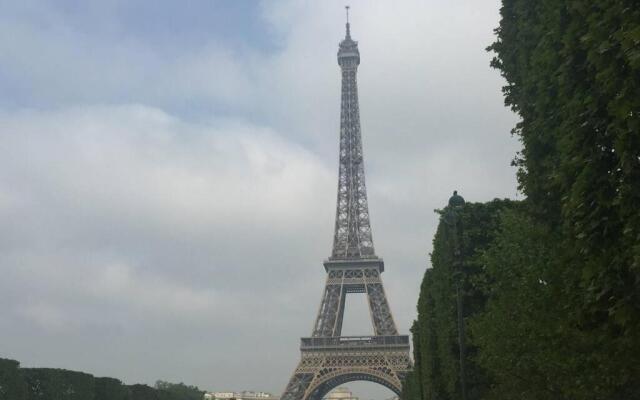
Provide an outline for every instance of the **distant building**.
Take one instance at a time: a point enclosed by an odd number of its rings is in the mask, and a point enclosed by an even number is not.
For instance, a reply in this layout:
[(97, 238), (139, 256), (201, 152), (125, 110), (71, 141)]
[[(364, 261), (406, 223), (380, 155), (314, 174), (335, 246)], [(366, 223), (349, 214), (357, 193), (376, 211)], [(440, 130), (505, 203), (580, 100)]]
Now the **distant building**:
[(279, 400), (278, 396), (273, 396), (271, 393), (258, 391), (242, 391), (240, 392), (215, 392), (205, 393), (204, 400)]
[(351, 391), (346, 387), (339, 387), (329, 392), (329, 393), (325, 398), (324, 396), (324, 400), (359, 400), (359, 398), (358, 397), (354, 397)]

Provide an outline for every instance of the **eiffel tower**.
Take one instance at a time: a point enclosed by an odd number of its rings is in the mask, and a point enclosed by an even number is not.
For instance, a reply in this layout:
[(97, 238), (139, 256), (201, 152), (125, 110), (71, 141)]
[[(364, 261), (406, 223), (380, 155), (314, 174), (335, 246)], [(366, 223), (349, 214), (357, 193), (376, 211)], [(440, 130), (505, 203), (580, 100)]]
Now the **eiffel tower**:
[[(364, 170), (356, 76), (360, 58), (357, 42), (351, 39), (347, 8), (346, 36), (339, 45), (338, 60), (342, 74), (339, 173), (335, 230), (332, 254), (323, 264), (327, 273), (326, 284), (311, 337), (301, 338), (301, 359), (280, 400), (320, 400), (334, 387), (350, 381), (372, 381), (385, 386), (399, 395), (403, 379), (411, 367), (409, 341), (408, 335), (399, 335), (384, 291), (381, 274), (384, 270), (384, 261), (375, 255), (369, 217)], [(346, 296), (350, 293), (363, 293), (367, 295), (374, 332), (374, 336), (341, 336)]]

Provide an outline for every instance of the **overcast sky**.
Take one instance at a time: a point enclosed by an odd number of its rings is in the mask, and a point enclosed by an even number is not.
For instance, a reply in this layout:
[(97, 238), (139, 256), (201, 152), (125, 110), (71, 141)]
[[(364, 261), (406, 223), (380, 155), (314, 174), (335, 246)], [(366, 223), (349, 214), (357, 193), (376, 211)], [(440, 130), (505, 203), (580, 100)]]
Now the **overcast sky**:
[[(344, 31), (344, 1), (74, 1), (0, 0), (0, 356), (20, 360), (24, 366), (60, 367), (119, 378), (126, 382), (182, 381), (212, 390), (264, 390), (280, 394), (299, 358), (299, 338), (310, 334), (326, 276), (321, 262), (330, 254), (335, 210), (339, 121), (340, 73), (335, 56)], [(360, 42), (361, 62), (358, 78), (370, 213), (376, 251), (385, 261), (384, 285), (400, 331), (408, 333), (438, 218), (433, 209), (443, 207), (455, 188), (470, 202), (517, 196), (512, 159), (520, 146), (508, 133), (517, 120), (503, 104), (500, 73), (489, 68), (490, 55), (485, 50), (498, 23), (498, 0), (418, 0), (400, 2), (351, 1), (352, 37)], [(345, 334), (372, 333), (364, 298), (355, 295), (347, 304)]]

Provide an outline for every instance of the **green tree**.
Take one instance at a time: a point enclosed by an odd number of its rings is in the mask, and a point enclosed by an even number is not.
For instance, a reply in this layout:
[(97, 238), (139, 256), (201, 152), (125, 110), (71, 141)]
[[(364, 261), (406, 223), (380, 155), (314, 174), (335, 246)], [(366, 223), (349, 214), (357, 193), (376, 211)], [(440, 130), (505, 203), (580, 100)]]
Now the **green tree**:
[(483, 255), (482, 259), (485, 266), (486, 294), (488, 300), (484, 311), (470, 319), (474, 342), (478, 349), (477, 363), (490, 374), (494, 383), (490, 395), (492, 399), (511, 399), (515, 397), (523, 399), (628, 399), (637, 397), (628, 385), (630, 377), (617, 373), (619, 353), (613, 358), (608, 352), (615, 352), (616, 341), (603, 342), (602, 337), (575, 324), (570, 316), (583, 299), (579, 296), (568, 296), (578, 291), (570, 286), (578, 278), (575, 270), (563, 268), (562, 254), (564, 250), (559, 235), (523, 212), (508, 212), (503, 215), (502, 225), (495, 240)]
[(131, 400), (131, 394), (129, 390), (120, 380), (112, 378), (102, 377), (100, 378), (95, 378), (95, 400)]
[(94, 400), (94, 379), (92, 375), (80, 372), (61, 369), (43, 368), (23, 368), (22, 370), (27, 384), (29, 400)]
[[(466, 319), (470, 323), (469, 342), (471, 378), (487, 380), (471, 398), (512, 399), (640, 399), (640, 192), (640, 8), (636, 0), (503, 0), (496, 42), (489, 48), (497, 54), (492, 63), (506, 79), (505, 102), (522, 118), (513, 131), (524, 145), (514, 162), (518, 168), (519, 187), (527, 197), (522, 206), (495, 220), (465, 221), (472, 214), (462, 213), (465, 236), (468, 228), (488, 234), (463, 238), (465, 261), (463, 271)], [(453, 290), (450, 231), (441, 222), (434, 240), (433, 268), (425, 274), (418, 309), (419, 370), (423, 399), (457, 399), (454, 331), (451, 315)]]
[[(561, 249), (554, 256), (554, 274), (564, 278), (562, 290), (553, 293), (553, 302), (566, 305), (563, 316), (567, 324), (556, 324), (538, 332), (544, 336), (556, 331), (560, 337), (576, 335), (590, 355), (591, 364), (574, 367), (576, 376), (584, 376), (586, 369), (599, 372), (599, 376), (587, 381), (578, 379), (569, 386), (587, 396), (599, 393), (607, 398), (634, 398), (638, 396), (640, 369), (640, 214), (640, 30), (640, 8), (634, 0), (552, 1), (503, 0), (497, 41), (489, 48), (497, 53), (492, 65), (499, 69), (507, 81), (504, 91), (506, 103), (522, 117), (514, 131), (523, 143), (522, 153), (516, 160), (520, 187), (526, 195), (532, 222), (545, 227)], [(563, 374), (548, 378), (562, 387)], [(581, 358), (576, 349), (565, 363)], [(518, 265), (535, 269), (535, 265)]]
[(483, 286), (488, 299), (485, 310), (471, 319), (471, 328), (475, 344), (479, 348), (477, 361), (492, 377), (494, 382), (489, 398), (502, 399), (547, 399), (584, 398), (585, 393), (571, 392), (576, 380), (595, 378), (592, 374), (583, 369), (582, 374), (576, 375), (578, 363), (589, 368), (588, 356), (579, 357), (582, 343), (571, 331), (567, 323), (566, 312), (570, 305), (563, 301), (562, 292), (565, 278), (557, 273), (558, 239), (547, 229), (521, 213), (512, 212), (503, 214), (503, 225), (495, 240), (482, 257), (485, 268), (485, 282)]
[(205, 392), (194, 386), (188, 386), (181, 382), (181, 383), (176, 384), (160, 380), (157, 380), (155, 386), (159, 393), (160, 393), (161, 399), (190, 400), (202, 400), (204, 393)]
[(141, 384), (136, 384), (128, 386), (131, 396), (131, 400), (162, 400), (159, 395), (157, 390), (147, 385)]
[(640, 95), (640, 8), (635, 0), (544, 1), (504, 0), (497, 40), (490, 48), (498, 54), (491, 65), (499, 69), (508, 82), (504, 89), (506, 103), (521, 116), (521, 121), (514, 130), (523, 143), (523, 150), (516, 162), (519, 167), (519, 182), (538, 220), (561, 232), (565, 250), (565, 265), (580, 269), (580, 288), (585, 294), (579, 317), (582, 324), (604, 326), (613, 334), (635, 334), (640, 320), (640, 211)]
[[(495, 235), (502, 210), (515, 207), (515, 203), (508, 200), (496, 200), (486, 203), (468, 203), (455, 212), (457, 213), (455, 229), (446, 208), (441, 213), (441, 218), (433, 243), (433, 250), (431, 257), (432, 268), (426, 271), (422, 283), (418, 303), (418, 317), (412, 329), (416, 370), (406, 379), (404, 399), (441, 399), (461, 399), (460, 367), (460, 352), (458, 337), (456, 285), (460, 284), (463, 301), (464, 317), (465, 321), (483, 310), (486, 297), (483, 287), (483, 266), (480, 258), (483, 250), (487, 248)], [(486, 372), (474, 361), (478, 350), (467, 331), (464, 338), (467, 349), (465, 358), (467, 391), (469, 398), (480, 398), (490, 385)], [(457, 267), (454, 259), (455, 243), (459, 243), (462, 263), (461, 267)], [(455, 233), (460, 237), (454, 238)]]

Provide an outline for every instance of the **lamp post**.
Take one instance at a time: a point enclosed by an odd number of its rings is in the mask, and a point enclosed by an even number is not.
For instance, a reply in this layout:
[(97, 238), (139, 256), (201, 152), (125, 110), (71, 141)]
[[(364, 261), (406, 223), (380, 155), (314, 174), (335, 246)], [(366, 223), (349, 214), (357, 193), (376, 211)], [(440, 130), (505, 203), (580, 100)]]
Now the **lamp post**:
[(464, 335), (464, 329), (462, 287), (463, 274), (462, 269), (462, 253), (460, 243), (460, 233), (458, 229), (459, 222), (457, 213), (465, 204), (464, 198), (455, 191), (449, 200), (446, 215), (447, 223), (452, 227), (453, 239), (453, 264), (454, 270), (453, 275), (456, 288), (457, 308), (457, 318), (459, 353), (459, 363), (460, 381), (462, 396), (462, 400), (467, 400), (466, 387), (465, 362), (465, 357), (466, 349)]

